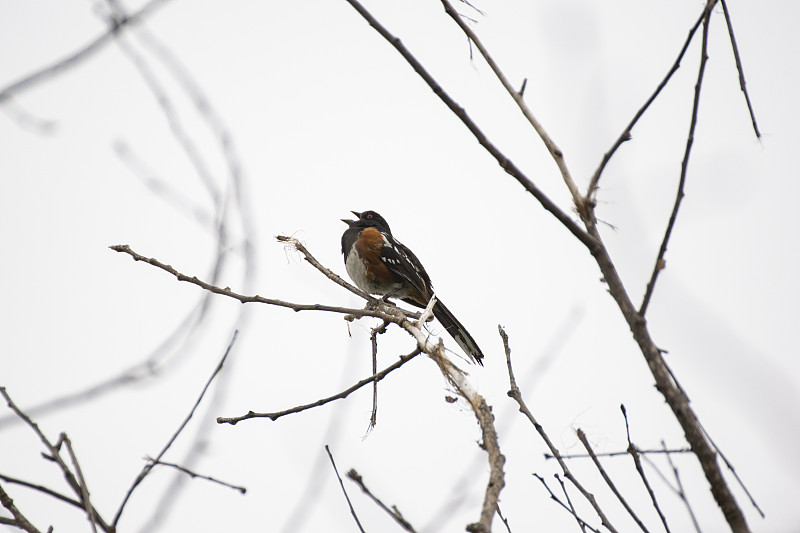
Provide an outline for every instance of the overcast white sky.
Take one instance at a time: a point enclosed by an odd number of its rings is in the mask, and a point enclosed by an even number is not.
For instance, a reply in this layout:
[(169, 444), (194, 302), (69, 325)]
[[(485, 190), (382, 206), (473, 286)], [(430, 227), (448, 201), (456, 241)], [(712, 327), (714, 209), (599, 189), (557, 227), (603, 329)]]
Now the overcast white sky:
[[(369, 322), (346, 324), (338, 315), (306, 314), (212, 298), (203, 320), (192, 322), (202, 291), (106, 247), (122, 243), (191, 275), (211, 279), (217, 254), (214, 212), (225, 212), (226, 232), (217, 284), (247, 293), (305, 303), (360, 306), (362, 302), (328, 281), (272, 238), (280, 233), (296, 236), (325, 264), (344, 276), (339, 239), (350, 210), (377, 209), (424, 263), (440, 295), (483, 347), (487, 366), (470, 369), (477, 387), (494, 409), (507, 464), (501, 507), (513, 531), (575, 531), (574, 519), (553, 503), (531, 473), (551, 479), (558, 467), (543, 459), (544, 445), (506, 397), (508, 382), (497, 324), (507, 327), (525, 399), (563, 453), (581, 452), (574, 430), (582, 427), (598, 451), (620, 451), (627, 446), (619, 404), (627, 406), (633, 440), (642, 448), (686, 445), (588, 252), (495, 163), (390, 46), (345, 1), (260, 3), (171, 0), (78, 67), (0, 102), (0, 280), (0, 383), (54, 440), (62, 430), (70, 435), (98, 508), (109, 520), (147, 456), (157, 454), (191, 407), (238, 326), (242, 332), (219, 379), (166, 459), (249, 489), (246, 495), (197, 479), (176, 485), (173, 471), (157, 471), (136, 490), (119, 525), (124, 531), (249, 531), (356, 531), (322, 446), (329, 443), (341, 472), (354, 467), (378, 496), (397, 507), (419, 532), (459, 531), (478, 517), (487, 475), (478, 428), (465, 405), (445, 403), (446, 387), (433, 363), (419, 357), (380, 384), (378, 427), (364, 439), (372, 401), (368, 389), (328, 406), (273, 422), (254, 420), (218, 427), (215, 417), (282, 409), (333, 394), (370, 374)], [(800, 368), (797, 345), (800, 240), (796, 231), (800, 57), (796, 2), (728, 2), (762, 139), (753, 135), (720, 8), (712, 19), (706, 80), (682, 208), (648, 314), (648, 324), (705, 426), (767, 515), (762, 520), (730, 476), (729, 483), (755, 532), (800, 532), (800, 458)], [(459, 5), (515, 85), (527, 78), (526, 101), (560, 148), (582, 190), (608, 148), (671, 66), (704, 2), (561, 1), (477, 3), (484, 15)], [(670, 85), (606, 168), (598, 198), (603, 234), (634, 302), (640, 302), (674, 199), (688, 127), (700, 49), (697, 37)], [(541, 143), (436, 0), (365, 4), (416, 56), (505, 153), (568, 212), (568, 193)], [(79, 49), (105, 31), (101, 3), (4, 0), (0, 6), (0, 90)], [(0, 472), (68, 491), (31, 431), (0, 412)], [(42, 530), (85, 531), (89, 526), (80, 512), (21, 488), (2, 485)], [(675, 457), (704, 533), (727, 530), (694, 458)], [(159, 373), (74, 404), (62, 400), (147, 361), (156, 349)], [(627, 457), (606, 462), (653, 532), (661, 527)], [(623, 531), (635, 529), (587, 462), (571, 463)], [(349, 482), (346, 486), (367, 532), (400, 530)], [(692, 530), (686, 510), (650, 468), (673, 531)], [(395, 329), (380, 338), (380, 368), (413, 349), (412, 340)], [(192, 104), (168, 60), (175, 57), (211, 105), (211, 120)], [(195, 328), (162, 345), (187, 317)], [(35, 412), (35, 406), (60, 397), (58, 408)], [(228, 134), (230, 151), (221, 151), (217, 132)], [(186, 145), (208, 174), (199, 177)], [(160, 106), (148, 78), (167, 96)]]

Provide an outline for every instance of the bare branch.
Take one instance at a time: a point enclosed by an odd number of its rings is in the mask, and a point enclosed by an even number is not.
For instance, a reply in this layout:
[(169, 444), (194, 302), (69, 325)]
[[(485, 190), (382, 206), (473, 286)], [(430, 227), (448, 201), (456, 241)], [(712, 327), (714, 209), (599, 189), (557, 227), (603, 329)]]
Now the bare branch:
[[(203, 156), (202, 152), (195, 143), (189, 133), (189, 128), (183, 124), (171, 99), (148, 62), (128, 41), (119, 34), (115, 34), (115, 40), (120, 50), (128, 58), (138, 71), (142, 79), (150, 91), (168, 123), (171, 133), (194, 169), (195, 173), (202, 183), (208, 193), (215, 208), (219, 211), (222, 201), (222, 195)], [(112, 9), (111, 23), (126, 16), (116, 2), (108, 1)]]
[(27, 519), (18, 508), (17, 508), (12, 499), (4, 490), (0, 485), (0, 504), (10, 512), (13, 516), (13, 520), (9, 519), (0, 518), (0, 522), (9, 525), (17, 527), (30, 533), (40, 533), (38, 529), (30, 522)]
[(591, 505), (600, 518), (603, 525), (610, 531), (616, 533), (616, 529), (614, 528), (597, 503), (593, 495), (584, 488), (573, 475), (558, 451), (542, 427), (537, 421), (525, 403), (516, 382), (513, 372), (511, 361), (511, 352), (508, 340), (508, 336), (502, 326), (498, 326), (499, 331), (504, 345), (510, 385), (510, 389), (507, 394), (516, 401), (519, 407), (519, 411), (525, 415), (532, 424), (558, 462), (565, 476), (578, 490)]
[(173, 463), (162, 461), (157, 461), (154, 459), (148, 457), (147, 459), (153, 467), (158, 465), (170, 467), (175, 469), (188, 475), (192, 478), (197, 478), (202, 479), (227, 487), (238, 491), (242, 494), (245, 494), (247, 490), (245, 487), (231, 484), (217, 479), (213, 477), (197, 473), (180, 465)]
[(10, 484), (20, 485), (43, 493), (54, 498), (84, 510), (83, 504), (79, 501), (46, 487), (12, 477), (0, 473), (0, 480)]
[[(583, 531), (587, 528), (596, 533), (599, 533), (599, 530), (591, 526), (576, 514), (574, 508), (570, 502), (569, 506), (561, 501), (553, 492), (542, 477), (535, 473), (531, 474), (541, 482), (550, 495), (550, 498), (556, 502), (575, 517), (581, 530)], [(556, 477), (562, 485), (562, 489), (566, 495), (566, 490), (557, 474)]]
[[(136, 261), (140, 261), (150, 264), (171, 274), (181, 281), (196, 285), (207, 291), (236, 299), (243, 303), (260, 303), (288, 308), (297, 312), (311, 310), (332, 312), (350, 315), (357, 317), (371, 316), (396, 322), (396, 317), (383, 312), (365, 309), (355, 309), (317, 304), (295, 304), (275, 299), (264, 298), (258, 295), (248, 296), (236, 293), (229, 288), (221, 288), (201, 280), (194, 276), (188, 276), (179, 272), (171, 266), (163, 263), (154, 258), (146, 257), (135, 252), (127, 245), (117, 245), (108, 247), (115, 251), (128, 254)], [(370, 300), (374, 299), (351, 286), (331, 272), (331, 276), (335, 276), (340, 279), (342, 285), (356, 293)]]
[(0, 90), (0, 104), (22, 91), (61, 74), (85, 61), (101, 50), (124, 26), (138, 23), (162, 4), (166, 0), (151, 0), (134, 13), (127, 17), (116, 21), (107, 31), (79, 50), (62, 59), (11, 84)]
[(734, 33), (730, 16), (725, 0), (720, 0), (722, 7), (734, 55), (736, 65), (739, 76), (740, 88), (745, 97), (753, 128), (757, 138), (761, 139), (761, 135), (756, 120), (748, 92), (746, 88), (746, 84), (742, 65), (739, 52)]
[[(677, 493), (680, 499), (682, 500), (686, 507), (697, 533), (702, 533), (689, 501), (684, 490), (677, 467), (674, 464), (669, 453), (665, 454), (669, 464), (673, 472), (677, 485)], [(666, 449), (666, 444), (662, 441), (662, 446)]]
[(4, 387), (0, 387), (0, 393), (6, 401), (8, 406), (35, 432), (49, 453), (46, 457), (56, 463), (61, 471), (70, 487), (80, 499), (80, 506), (89, 509), (94, 518), (104, 531), (111, 531), (113, 526), (105, 523), (96, 509), (92, 506), (90, 502), (84, 500), (84, 492), (81, 487), (75, 476), (61, 456), (57, 445), (52, 444), (37, 425), (29, 416), (19, 409), (11, 399)]
[(619, 147), (625, 142), (631, 139), (631, 133), (632, 129), (665, 87), (675, 72), (680, 68), (680, 64), (697, 30), (705, 17), (705, 11), (697, 20), (690, 30), (688, 36), (675, 61), (671, 68), (653, 93), (645, 103), (637, 112), (617, 139), (609, 151), (605, 153), (601, 162), (590, 180), (587, 190), (586, 197), (593, 205), (594, 203), (600, 177), (606, 166)]
[(476, 46), (497, 78), (515, 102), (524, 116), (539, 136), (558, 167), (564, 181), (572, 196), (573, 201), (579, 214), (583, 217), (586, 213), (583, 205), (584, 201), (567, 167), (563, 154), (541, 124), (533, 115), (522, 96), (525, 88), (525, 81), (519, 91), (515, 90), (475, 33), (462, 19), (448, 0), (441, 0), (446, 13), (451, 17), (465, 34)]
[(487, 451), (490, 470), (482, 508), (480, 522), (467, 525), (466, 530), (472, 533), (490, 533), (492, 520), (497, 508), (500, 493), (505, 484), (503, 468), (505, 459), (500, 450), (497, 434), (494, 425), (494, 416), (491, 409), (482, 396), (478, 395), (473, 389), (467, 389), (460, 385), (456, 388), (470, 403), (481, 428), (483, 440), (483, 448)]
[(759, 506), (750, 492), (738, 475), (733, 465), (729, 461), (725, 455), (710, 435), (702, 424), (699, 425), (703, 433), (719, 455), (720, 457), (748, 498), (751, 504), (756, 510), (763, 519), (766, 515)]
[(116, 513), (112, 523), (113, 527), (117, 526), (126, 505), (134, 491), (144, 479), (152, 470), (155, 464), (159, 463), (164, 455), (172, 445), (191, 419), (213, 381), (222, 369), (225, 362), (231, 351), (238, 336), (238, 330), (236, 330), (233, 335), (221, 359), (209, 378), (191, 409), (178, 428), (165, 445), (156, 457), (145, 465), (128, 490)]
[(356, 514), (346, 490), (342, 479), (338, 472), (334, 459), (331, 453), (328, 445), (325, 445), (325, 449), (328, 455), (333, 468), (342, 490), (345, 497), (351, 513), (359, 529), (362, 533), (366, 533), (365, 532)]
[(274, 421), (283, 416), (300, 412), (329, 403), (336, 400), (345, 398), (353, 392), (372, 382), (380, 381), (390, 373), (403, 365), (422, 352), (418, 347), (414, 352), (401, 357), (398, 361), (381, 371), (367, 378), (361, 380), (352, 386), (337, 394), (324, 398), (312, 403), (298, 406), (282, 411), (270, 413), (258, 413), (251, 411), (244, 415), (230, 418), (222, 417), (217, 417), (217, 423), (234, 425), (243, 420), (254, 418), (268, 418)]
[(624, 405), (620, 405), (625, 422), (627, 439), (628, 443), (628, 452), (632, 456), (636, 470), (641, 478), (650, 497), (654, 507), (661, 520), (666, 532), (667, 533), (671, 533), (667, 523), (665, 515), (662, 512), (655, 495), (647, 479), (642, 466), (638, 451), (632, 442), (630, 436), (630, 432), (626, 410)]
[(648, 530), (618, 490), (613, 482), (605, 471), (590, 445), (584, 432), (579, 427), (576, 432), (579, 439), (589, 454), (602, 477), (611, 490), (629, 514), (644, 533), (649, 533)]
[(402, 515), (396, 506), (388, 507), (366, 487), (360, 474), (355, 469), (350, 469), (347, 473), (347, 477), (359, 486), (364, 494), (365, 494), (371, 499), (382, 509), (392, 517), (403, 529), (412, 533), (416, 533), (416, 531), (413, 527)]
[(65, 444), (80, 485), (81, 497), (93, 532), (97, 533), (96, 523), (97, 517), (90, 501), (90, 497), (88, 487), (84, 478), (78, 461), (73, 449), (72, 444), (66, 433), (62, 433), (59, 439), (65, 443)]
[[(377, 342), (377, 335), (382, 334), (385, 332), (389, 322), (384, 320), (380, 326), (372, 329), (370, 337), (372, 350), (372, 369), (373, 375), (377, 373), (377, 353), (378, 349)], [(378, 380), (373, 380), (373, 403), (368, 432), (374, 428), (377, 422), (377, 413), (378, 401), (377, 397), (378, 393)]]
[[(658, 449), (637, 450), (638, 454), (643, 455), (655, 455), (669, 453), (677, 454), (686, 453), (692, 453), (691, 448), (677, 448), (668, 450)], [(629, 451), (625, 450), (625, 451), (595, 453), (597, 457), (620, 457), (629, 455)], [(587, 453), (575, 453), (573, 454), (561, 454), (561, 458), (565, 459), (590, 458), (591, 456)], [(555, 459), (555, 457), (549, 453), (545, 453), (544, 456), (547, 460)]]
[(498, 516), (505, 526), (508, 533), (512, 533), (509, 522), (505, 517), (501, 511), (499, 504), (498, 503), (497, 510), (496, 509), (497, 513)]
[(700, 97), (708, 55), (707, 51), (708, 41), (709, 22), (716, 0), (710, 0), (705, 9), (703, 19), (703, 25), (701, 55), (699, 70), (696, 83), (690, 126), (684, 155), (682, 163), (677, 193), (672, 212), (664, 235), (650, 280), (647, 285), (644, 297), (638, 313), (644, 317), (655, 286), (658, 275), (666, 266), (664, 257), (671, 234), (674, 227), (680, 205), (684, 195), (684, 188), (691, 151), (693, 144), (700, 102)]
[(580, 520), (578, 516), (570, 497), (565, 484), (559, 475), (557, 473), (553, 476), (558, 482), (566, 500), (569, 507), (570, 512), (576, 519), (581, 530), (585, 532), (585, 525), (581, 519)]

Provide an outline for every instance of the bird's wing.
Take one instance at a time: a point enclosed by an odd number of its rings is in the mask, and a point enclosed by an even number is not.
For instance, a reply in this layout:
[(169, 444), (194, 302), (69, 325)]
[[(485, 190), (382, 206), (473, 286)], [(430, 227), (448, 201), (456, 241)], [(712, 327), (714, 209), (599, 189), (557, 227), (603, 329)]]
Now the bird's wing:
[(423, 302), (415, 302), (424, 306), (433, 294), (431, 281), (427, 273), (419, 260), (411, 250), (388, 234), (384, 232), (383, 235), (385, 243), (381, 250), (381, 259), (386, 265), (412, 285), (420, 294), (426, 300)]

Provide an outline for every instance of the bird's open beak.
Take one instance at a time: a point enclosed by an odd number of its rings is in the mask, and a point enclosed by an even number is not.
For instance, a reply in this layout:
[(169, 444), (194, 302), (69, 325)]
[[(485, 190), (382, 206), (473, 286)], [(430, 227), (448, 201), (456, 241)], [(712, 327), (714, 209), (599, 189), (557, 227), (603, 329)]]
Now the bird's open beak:
[[(355, 220), (341, 219), (346, 224), (351, 227), (357, 223), (357, 221)], [(357, 218), (361, 218), (361, 213), (353, 211), (351, 211)]]

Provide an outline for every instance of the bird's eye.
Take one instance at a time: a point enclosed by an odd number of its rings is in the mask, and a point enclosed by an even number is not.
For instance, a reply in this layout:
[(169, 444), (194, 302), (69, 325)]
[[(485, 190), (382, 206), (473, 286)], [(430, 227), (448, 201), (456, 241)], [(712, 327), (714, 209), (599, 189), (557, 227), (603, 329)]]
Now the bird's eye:
[(368, 219), (372, 219), (373, 217), (373, 215), (371, 214), (367, 214), (366, 217)]

